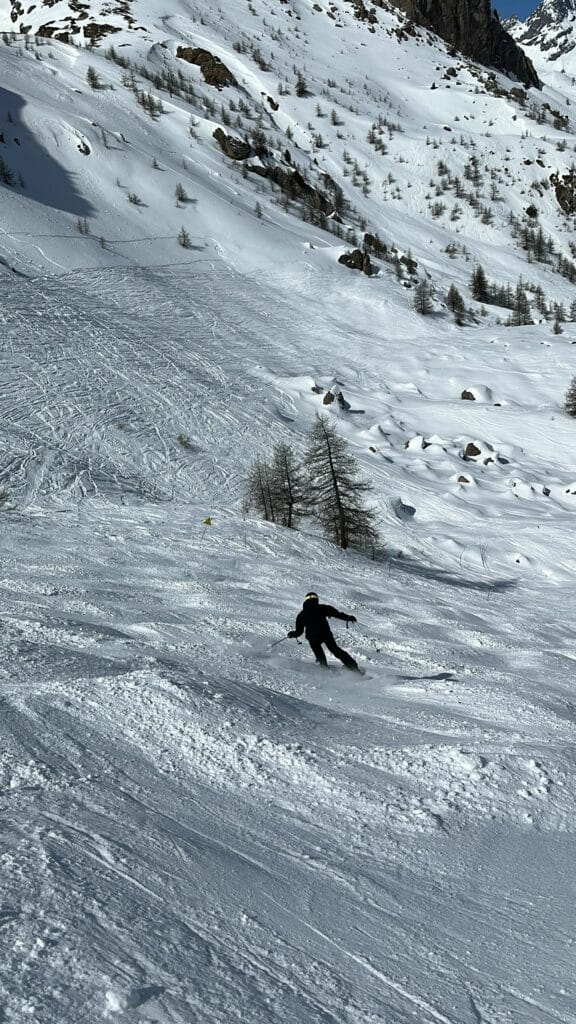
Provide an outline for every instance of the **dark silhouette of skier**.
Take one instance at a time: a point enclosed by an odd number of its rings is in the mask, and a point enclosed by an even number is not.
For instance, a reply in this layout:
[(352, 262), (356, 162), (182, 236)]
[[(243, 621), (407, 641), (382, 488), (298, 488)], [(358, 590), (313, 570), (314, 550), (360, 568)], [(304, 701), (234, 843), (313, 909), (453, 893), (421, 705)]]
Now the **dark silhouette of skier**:
[(296, 619), (295, 629), (288, 633), (288, 638), (297, 638), (304, 632), (307, 640), (315, 656), (317, 663), (325, 667), (327, 663), (323, 645), (349, 669), (355, 671), (361, 671), (356, 661), (344, 650), (338, 646), (329, 626), (328, 618), (335, 618), (353, 623), (357, 621), (355, 616), (346, 614), (329, 605), (320, 604), (318, 596), (315, 592), (309, 592), (304, 599), (303, 606)]

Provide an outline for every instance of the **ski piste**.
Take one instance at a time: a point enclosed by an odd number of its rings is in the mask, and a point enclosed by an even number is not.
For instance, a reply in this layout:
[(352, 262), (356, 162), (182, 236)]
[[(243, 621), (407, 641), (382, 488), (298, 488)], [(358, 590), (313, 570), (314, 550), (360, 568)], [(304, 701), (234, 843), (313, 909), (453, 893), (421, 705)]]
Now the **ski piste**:
[[(509, 79), (451, 54), (438, 38), (409, 26), (390, 5), (373, 5), (378, 25), (357, 17), (362, 4), (259, 0), (131, 0), (137, 40), (120, 5), (76, 19), (81, 46), (61, 42), (71, 23), (68, 4), (33, 4), (2, 4), (2, 233), (1, 295), (0, 630), (0, 1016), (8, 1024), (136, 1023), (349, 1024), (574, 1024), (576, 772), (574, 686), (576, 423), (562, 408), (575, 367), (576, 320), (554, 319), (556, 303), (570, 309), (575, 285), (556, 270), (570, 256), (574, 214), (564, 218), (551, 177), (572, 176), (575, 50), (542, 67), (543, 89), (524, 96)], [(327, 408), (372, 488), (390, 561), (382, 563), (331, 546), (316, 527), (288, 530), (241, 513), (244, 481), (252, 460), (283, 440), (302, 454), (307, 431), (337, 380), (357, 414)], [(283, 644), (269, 657), (260, 651), (291, 624), (295, 608), (311, 586), (357, 616), (362, 628), (338, 635), (356, 658), (378, 658), (375, 681), (312, 668), (309, 648)], [(303, 181), (329, 195), (331, 178), (357, 212), (332, 234), (310, 220), (312, 209), (265, 177), (286, 151)], [(363, 247), (362, 219), (388, 250), (371, 276), (342, 266), (349, 229)], [(175, 52), (178, 45), (210, 52), (239, 82), (219, 91)], [(491, 289), (519, 289), (518, 312), (475, 300), (470, 285), (475, 268), (483, 266)], [(270, 157), (231, 161), (213, 136), (221, 121), (223, 133), (273, 150)], [(194, 103), (155, 87), (165, 68), (193, 83)], [(522, 245), (541, 228), (556, 250), (545, 263)], [(433, 287), (431, 316), (413, 308), (419, 284)], [(445, 302), (452, 284), (465, 302), (463, 327)], [(302, 70), (309, 95), (296, 95), (296, 69)], [(121, 31), (96, 41), (103, 20)], [(165, 106), (152, 118), (139, 100)], [(91, 66), (103, 87), (88, 85)]]

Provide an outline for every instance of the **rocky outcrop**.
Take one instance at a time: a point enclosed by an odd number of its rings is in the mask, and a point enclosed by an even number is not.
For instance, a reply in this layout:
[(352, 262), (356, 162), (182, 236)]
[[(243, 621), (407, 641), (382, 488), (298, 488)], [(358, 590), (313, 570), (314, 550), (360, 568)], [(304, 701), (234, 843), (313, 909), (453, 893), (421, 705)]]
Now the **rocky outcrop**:
[(250, 144), (245, 141), (226, 134), (221, 127), (217, 127), (213, 133), (213, 136), (226, 156), (234, 160), (245, 160), (252, 152)]
[[(354, 9), (354, 13), (358, 20), (367, 22), (371, 25), (377, 24), (377, 19), (376, 12), (372, 4), (368, 8), (363, 0), (348, 0), (352, 5)], [(378, 6), (382, 6), (382, 4), (378, 4)]]
[(294, 201), (301, 201), (311, 209), (326, 215), (332, 214), (334, 210), (334, 202), (327, 195), (312, 186), (308, 182), (298, 170), (285, 170), (277, 165), (251, 164), (247, 166), (249, 171), (274, 182), (288, 198)]
[(176, 52), (176, 56), (200, 67), (204, 80), (209, 84), (221, 90), (224, 86), (235, 86), (237, 82), (232, 73), (222, 61), (216, 56), (204, 49), (178, 46)]
[(497, 15), (491, 8), (490, 0), (396, 0), (397, 6), (404, 10), (414, 22), (435, 32), (458, 51), (484, 65), (497, 68), (515, 76), (527, 86), (540, 87), (540, 82), (532, 63), (508, 33), (503, 28)]
[(573, 166), (568, 172), (561, 176), (556, 173), (551, 175), (550, 180), (555, 190), (556, 198), (559, 205), (565, 214), (572, 217), (576, 212), (576, 170)]
[(361, 271), (368, 276), (372, 276), (372, 267), (369, 255), (363, 252), (359, 249), (355, 249), (351, 251), (344, 253), (338, 258), (338, 262), (352, 269)]

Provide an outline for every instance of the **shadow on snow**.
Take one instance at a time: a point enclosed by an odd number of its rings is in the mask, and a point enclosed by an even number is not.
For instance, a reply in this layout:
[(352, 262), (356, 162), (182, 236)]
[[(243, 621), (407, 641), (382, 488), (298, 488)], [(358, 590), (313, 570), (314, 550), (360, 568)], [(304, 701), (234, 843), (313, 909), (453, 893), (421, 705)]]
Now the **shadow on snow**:
[[(92, 206), (80, 194), (74, 184), (74, 176), (68, 172), (49, 155), (21, 120), (20, 113), (26, 104), (20, 96), (0, 87), (0, 108), (11, 113), (12, 121), (4, 120), (1, 133), (0, 154), (7, 168), (14, 175), (14, 186), (0, 181), (2, 187), (47, 206), (78, 216), (89, 216), (94, 212)], [(24, 187), (17, 185), (19, 174), (24, 182)]]
[(435, 581), (463, 589), (487, 592), (501, 593), (514, 588), (518, 585), (518, 581), (514, 578), (490, 580), (471, 579), (456, 575), (446, 570), (427, 564), (421, 563), (412, 558), (404, 557), (400, 558), (391, 558), (388, 563), (390, 567), (405, 575), (416, 576), (428, 580)]

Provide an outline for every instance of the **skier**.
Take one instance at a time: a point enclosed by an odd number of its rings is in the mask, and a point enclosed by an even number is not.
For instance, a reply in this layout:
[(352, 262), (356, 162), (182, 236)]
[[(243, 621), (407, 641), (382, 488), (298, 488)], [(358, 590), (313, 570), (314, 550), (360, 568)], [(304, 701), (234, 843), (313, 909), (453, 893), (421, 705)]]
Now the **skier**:
[(337, 645), (327, 620), (329, 618), (336, 618), (353, 623), (357, 621), (355, 616), (346, 614), (329, 605), (320, 604), (318, 596), (315, 592), (309, 592), (304, 599), (303, 606), (296, 619), (296, 628), (288, 632), (288, 638), (298, 638), (304, 631), (307, 640), (316, 658), (316, 662), (322, 666), (327, 667), (327, 662), (323, 645), (343, 663), (345, 667), (353, 671), (361, 671), (356, 661), (345, 651)]

